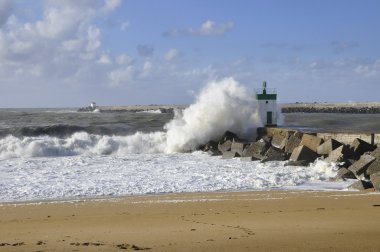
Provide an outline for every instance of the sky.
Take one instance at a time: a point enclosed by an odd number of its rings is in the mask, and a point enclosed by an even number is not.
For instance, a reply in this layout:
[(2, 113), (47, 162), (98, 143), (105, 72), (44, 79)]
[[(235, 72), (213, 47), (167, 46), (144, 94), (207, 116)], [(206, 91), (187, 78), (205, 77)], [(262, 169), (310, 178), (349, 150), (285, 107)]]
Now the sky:
[(380, 101), (380, 0), (32, 0), (0, 0), (0, 107), (72, 107), (85, 106), (94, 100), (99, 105), (164, 104), (189, 104), (208, 82), (231, 77), (250, 89), (259, 89), (263, 81), (267, 81), (268, 87), (276, 89), (279, 102), (357, 102)]

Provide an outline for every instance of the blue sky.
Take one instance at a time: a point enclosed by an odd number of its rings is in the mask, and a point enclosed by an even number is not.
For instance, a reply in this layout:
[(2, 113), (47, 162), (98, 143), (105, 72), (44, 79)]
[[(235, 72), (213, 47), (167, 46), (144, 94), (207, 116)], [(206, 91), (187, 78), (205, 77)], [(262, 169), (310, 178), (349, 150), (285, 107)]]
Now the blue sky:
[(327, 1), (295, 0), (230, 0), (155, 0), (40, 0), (0, 0), (0, 107), (60, 107), (83, 106), (94, 100), (101, 105), (154, 104), (187, 104), (192, 102), (196, 93), (210, 81), (231, 77), (250, 88), (259, 88), (263, 80), (267, 80), (269, 87), (277, 89), (280, 102), (313, 101), (326, 102), (379, 101), (380, 79), (380, 0)]

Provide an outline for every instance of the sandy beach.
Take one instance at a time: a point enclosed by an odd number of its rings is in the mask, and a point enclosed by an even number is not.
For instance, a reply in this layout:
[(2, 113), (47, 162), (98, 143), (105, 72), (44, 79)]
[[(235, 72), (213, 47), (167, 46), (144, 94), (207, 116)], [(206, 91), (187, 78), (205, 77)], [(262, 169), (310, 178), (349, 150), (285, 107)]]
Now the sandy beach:
[(357, 251), (377, 251), (380, 246), (380, 194), (371, 192), (341, 192), (281, 191), (261, 191), (259, 192), (226, 192), (159, 195), (78, 201), (6, 204), (0, 204), (0, 251), (108, 251), (131, 250), (171, 251)]

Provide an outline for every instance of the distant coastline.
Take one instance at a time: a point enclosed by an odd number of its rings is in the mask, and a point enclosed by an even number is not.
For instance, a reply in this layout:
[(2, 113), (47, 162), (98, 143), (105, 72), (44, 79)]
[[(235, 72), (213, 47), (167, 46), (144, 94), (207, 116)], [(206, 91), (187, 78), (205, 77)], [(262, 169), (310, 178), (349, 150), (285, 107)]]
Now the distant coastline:
[(358, 103), (285, 103), (280, 105), (282, 113), (340, 113), (363, 114), (380, 114), (380, 102), (362, 102)]
[[(96, 109), (98, 109), (100, 113), (101, 112), (109, 113), (116, 112), (135, 112), (154, 111), (159, 111), (162, 113), (173, 113), (175, 109), (184, 109), (188, 106), (186, 105), (128, 105), (126, 106), (97, 106)], [(90, 107), (86, 107), (80, 108), (77, 110), (80, 112), (91, 112), (95, 110), (89, 106)]]

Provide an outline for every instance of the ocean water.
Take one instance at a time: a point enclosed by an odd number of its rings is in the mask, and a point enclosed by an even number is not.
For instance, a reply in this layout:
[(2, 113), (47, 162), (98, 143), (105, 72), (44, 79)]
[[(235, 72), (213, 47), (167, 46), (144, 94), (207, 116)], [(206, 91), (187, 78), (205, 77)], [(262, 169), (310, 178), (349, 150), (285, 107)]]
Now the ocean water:
[(313, 132), (351, 132), (374, 133), (380, 133), (380, 114), (366, 114), (322, 113), (290, 113), (288, 114), (283, 114), (283, 124), (284, 126), (298, 129), (302, 129)]
[[(343, 190), (350, 182), (331, 182), (337, 171), (337, 165), (319, 160), (307, 167), (295, 167), (285, 166), (285, 162), (243, 162), (238, 159), (224, 160), (195, 150), (197, 146), (211, 139), (217, 139), (228, 129), (247, 139), (255, 139), (255, 130), (261, 123), (258, 114), (258, 105), (253, 93), (232, 79), (226, 79), (219, 82), (213, 82), (203, 89), (192, 105), (182, 111), (178, 111), (174, 114), (162, 114), (157, 111), (148, 111), (144, 113), (79, 113), (74, 109), (0, 109), (0, 202), (55, 200), (164, 193), (255, 190), (288, 189)], [(283, 122), (290, 123), (286, 114)]]

